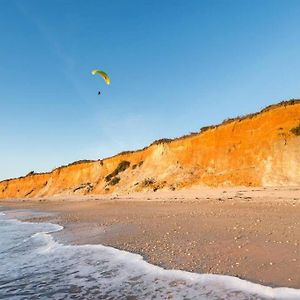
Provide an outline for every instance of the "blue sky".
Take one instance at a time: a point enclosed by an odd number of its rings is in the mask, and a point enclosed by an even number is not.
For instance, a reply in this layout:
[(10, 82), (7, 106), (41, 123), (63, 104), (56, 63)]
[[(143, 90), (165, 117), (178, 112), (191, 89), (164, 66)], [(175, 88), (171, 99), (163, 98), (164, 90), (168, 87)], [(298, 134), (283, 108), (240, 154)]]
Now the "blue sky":
[[(160, 0), (100, 1), (29, 0), (25, 1), (0, 0), (0, 170), (0, 179), (20, 176), (32, 171), (46, 171), (79, 159), (98, 159), (126, 150), (140, 148), (159, 138), (172, 137), (199, 130), (202, 126), (217, 123), (226, 118), (257, 111), (267, 105), (286, 99), (300, 97), (300, 1), (221, 0), (193, 1)], [(104, 69), (111, 77), (112, 84), (108, 87), (99, 79), (89, 73), (94, 68)], [(101, 96), (96, 95), (99, 89), (103, 92)]]

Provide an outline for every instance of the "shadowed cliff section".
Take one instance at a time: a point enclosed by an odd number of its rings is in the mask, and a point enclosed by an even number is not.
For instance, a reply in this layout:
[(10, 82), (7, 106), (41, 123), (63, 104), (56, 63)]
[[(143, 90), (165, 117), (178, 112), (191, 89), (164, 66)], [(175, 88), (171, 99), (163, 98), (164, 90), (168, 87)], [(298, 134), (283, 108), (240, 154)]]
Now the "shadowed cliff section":
[(95, 161), (79, 161), (55, 169), (47, 173), (34, 173), (30, 172), (27, 176), (0, 182), (0, 198), (35, 197), (62, 195), (121, 193), (144, 191), (155, 191), (159, 189), (169, 189), (173, 190), (197, 185), (216, 186), (269, 186), (300, 185), (300, 100), (289, 100), (268, 107), (257, 113), (226, 120), (221, 124), (202, 128), (200, 132), (173, 139), (161, 139), (140, 150), (123, 152), (112, 157)]

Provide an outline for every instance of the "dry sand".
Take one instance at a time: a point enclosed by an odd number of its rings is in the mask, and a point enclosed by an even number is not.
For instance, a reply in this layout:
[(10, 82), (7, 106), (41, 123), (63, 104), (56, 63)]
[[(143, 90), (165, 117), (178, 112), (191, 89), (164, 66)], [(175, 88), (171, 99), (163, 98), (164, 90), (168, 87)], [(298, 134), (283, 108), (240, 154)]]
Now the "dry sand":
[(49, 216), (35, 218), (34, 221), (49, 221), (63, 225), (66, 229), (54, 235), (63, 242), (75, 244), (99, 243), (141, 254), (148, 262), (168, 268), (173, 268), (202, 273), (210, 273), (231, 275), (266, 285), (300, 288), (300, 187), (281, 188), (220, 188), (216, 189), (200, 188), (171, 192), (161, 192), (118, 196), (58, 197), (38, 199), (1, 200), (0, 205), (9, 208), (26, 208), (55, 213)]

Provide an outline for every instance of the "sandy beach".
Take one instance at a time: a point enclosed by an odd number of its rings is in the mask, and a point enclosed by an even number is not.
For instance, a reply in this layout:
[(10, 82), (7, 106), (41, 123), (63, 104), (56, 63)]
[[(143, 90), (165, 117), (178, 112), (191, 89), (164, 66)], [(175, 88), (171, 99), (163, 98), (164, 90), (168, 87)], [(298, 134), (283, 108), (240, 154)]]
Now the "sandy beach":
[(138, 193), (129, 195), (58, 197), (35, 199), (15, 199), (1, 200), (2, 209), (31, 209), (51, 213), (46, 216), (33, 218), (29, 221), (51, 222), (63, 225), (65, 229), (55, 234), (56, 238), (65, 243), (80, 244), (103, 244), (141, 254), (148, 262), (170, 269), (180, 269), (194, 272), (232, 275), (254, 282), (275, 287), (282, 286), (300, 288), (300, 187), (279, 187), (277, 188), (197, 188), (171, 192)]

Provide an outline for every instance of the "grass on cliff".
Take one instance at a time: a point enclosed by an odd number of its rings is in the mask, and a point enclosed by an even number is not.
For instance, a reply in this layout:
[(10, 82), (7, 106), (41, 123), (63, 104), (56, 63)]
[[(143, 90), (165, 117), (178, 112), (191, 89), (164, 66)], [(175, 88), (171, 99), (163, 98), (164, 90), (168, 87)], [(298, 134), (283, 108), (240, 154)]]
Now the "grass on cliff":
[(299, 125), (296, 127), (295, 127), (290, 130), (294, 135), (299, 136), (300, 134), (300, 122)]
[(108, 182), (110, 181), (121, 172), (125, 171), (130, 165), (130, 162), (128, 161), (121, 161), (118, 165), (116, 169), (111, 173), (105, 177), (105, 181)]
[(120, 180), (120, 177), (114, 177), (110, 180), (109, 185), (113, 185), (111, 186), (118, 184)]
[(148, 186), (152, 185), (156, 182), (154, 178), (148, 178), (144, 179), (143, 183), (142, 181), (143, 186), (147, 187)]
[(141, 149), (128, 151), (124, 151), (110, 157), (111, 158), (118, 156), (131, 154), (134, 153), (142, 151), (153, 145), (164, 144), (170, 143), (177, 140), (183, 140), (183, 139), (198, 135), (208, 130), (214, 129), (226, 124), (236, 121), (243, 121), (243, 120), (248, 118), (252, 118), (260, 114), (261, 113), (274, 109), (278, 107), (285, 107), (291, 105), (300, 104), (300, 99), (289, 99), (291, 100), (280, 101), (282, 102), (276, 104), (270, 105), (258, 112), (249, 114), (242, 116), (238, 116), (234, 118), (230, 118), (225, 120), (221, 123), (216, 125), (212, 125), (203, 127), (198, 131), (200, 132), (192, 132), (188, 134), (175, 138), (165, 138), (157, 140), (153, 142), (149, 145)]

